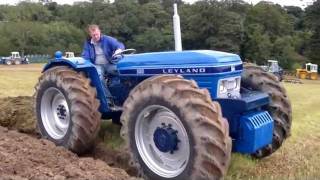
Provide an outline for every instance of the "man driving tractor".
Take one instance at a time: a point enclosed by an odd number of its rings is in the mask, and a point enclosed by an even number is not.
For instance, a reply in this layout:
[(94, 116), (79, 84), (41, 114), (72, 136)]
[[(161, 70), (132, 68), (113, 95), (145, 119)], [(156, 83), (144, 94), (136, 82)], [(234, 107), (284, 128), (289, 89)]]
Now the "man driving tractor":
[[(96, 65), (99, 75), (100, 79), (104, 82), (105, 76), (108, 74), (115, 75), (117, 71), (116, 66), (112, 61), (114, 57), (112, 56), (118, 54), (126, 48), (123, 44), (113, 37), (102, 34), (100, 29), (98, 25), (93, 24), (88, 26), (87, 30), (89, 35), (89, 38), (85, 41), (83, 50), (82, 54), (82, 58), (91, 60), (92, 63)], [(111, 101), (109, 102), (112, 102), (112, 96), (109, 90), (106, 85), (105, 83), (104, 85), (107, 95), (107, 96)], [(111, 105), (112, 108), (114, 105), (114, 103), (113, 103), (109, 105)]]

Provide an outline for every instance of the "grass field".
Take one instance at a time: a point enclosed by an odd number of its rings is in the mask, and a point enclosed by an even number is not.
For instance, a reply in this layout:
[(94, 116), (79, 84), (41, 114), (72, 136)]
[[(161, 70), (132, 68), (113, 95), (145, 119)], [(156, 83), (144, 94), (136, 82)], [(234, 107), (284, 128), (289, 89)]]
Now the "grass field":
[(17, 96), (30, 96), (32, 95), (34, 91), (34, 87), (37, 82), (37, 80), (41, 73), (41, 71), (43, 64), (29, 64), (27, 65), (11, 65), (13, 66), (0, 65), (0, 97)]
[[(305, 179), (307, 180), (320, 179), (320, 81), (304, 81), (304, 84), (292, 84), (286, 83), (285, 86), (291, 99), (293, 110), (292, 136), (286, 141), (282, 148), (271, 156), (261, 160), (254, 160), (247, 156), (236, 154), (232, 154), (232, 159), (231, 166), (226, 179), (267, 179), (265, 180), (273, 179), (277, 180), (294, 179)], [(0, 65), (0, 97), (15, 96), (31, 96), (33, 93), (33, 89), (41, 70), (42, 64), (30, 64), (32, 65), (8, 66)], [(115, 148), (115, 144), (119, 144), (119, 137), (117, 131), (109, 125), (104, 124), (103, 129), (113, 132), (108, 135), (117, 142), (110, 144)]]

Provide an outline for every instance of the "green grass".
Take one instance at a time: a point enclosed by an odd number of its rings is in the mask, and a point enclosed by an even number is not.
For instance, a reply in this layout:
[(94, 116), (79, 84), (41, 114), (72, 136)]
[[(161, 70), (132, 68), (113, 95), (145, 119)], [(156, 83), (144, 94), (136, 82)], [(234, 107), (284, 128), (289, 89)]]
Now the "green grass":
[(102, 121), (101, 126), (101, 128), (99, 134), (100, 140), (101, 138), (106, 145), (108, 147), (115, 150), (119, 148), (122, 144), (123, 143), (123, 139), (120, 136), (120, 132), (121, 126), (116, 124), (113, 124), (111, 120), (109, 121)]
[(43, 65), (44, 64), (30, 64), (26, 65), (14, 65), (10, 66), (4, 65), (0, 65), (0, 97), (17, 96), (31, 96), (34, 92), (34, 87), (37, 82), (38, 78), (40, 75), (41, 69)]
[[(241, 179), (246, 180), (251, 179), (264, 180), (275, 179), (273, 180), (292, 179), (319, 179), (320, 175), (320, 81), (304, 81), (306, 84), (292, 84), (286, 83), (285, 85), (292, 103), (293, 111), (292, 135), (276, 153), (262, 160), (256, 160), (252, 159), (248, 156), (232, 153), (232, 161), (226, 179), (231, 180)], [(42, 64), (38, 65), (23, 65), (15, 67), (0, 66), (0, 97), (13, 96), (31, 96), (33, 93), (33, 88), (40, 74)], [(118, 149), (123, 142), (119, 136), (120, 127), (109, 122), (103, 122), (99, 135), (104, 141), (107, 146), (113, 149)]]

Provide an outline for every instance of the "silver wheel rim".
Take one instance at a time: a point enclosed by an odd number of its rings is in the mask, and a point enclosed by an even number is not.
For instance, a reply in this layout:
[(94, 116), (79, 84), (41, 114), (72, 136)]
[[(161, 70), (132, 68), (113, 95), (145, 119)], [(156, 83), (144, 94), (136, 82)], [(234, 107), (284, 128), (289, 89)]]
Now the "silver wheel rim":
[[(144, 162), (151, 171), (160, 176), (166, 178), (172, 178), (177, 176), (181, 174), (185, 169), (188, 163), (190, 154), (190, 147), (189, 140), (187, 132), (179, 118), (170, 110), (164, 106), (156, 105), (152, 105), (145, 108), (138, 116), (135, 126), (135, 141), (139, 154)], [(174, 129), (178, 131), (177, 137), (180, 141), (178, 145), (178, 150), (174, 151), (174, 154), (161, 152), (156, 146), (153, 139), (153, 134), (157, 127), (161, 127), (161, 123), (171, 124)]]
[(41, 117), (42, 123), (47, 133), (54, 139), (58, 140), (63, 138), (66, 134), (68, 130), (70, 123), (70, 114), (68, 105), (65, 97), (62, 92), (58, 89), (53, 87), (49, 87), (44, 93), (41, 99), (41, 108), (40, 106), (41, 113)]

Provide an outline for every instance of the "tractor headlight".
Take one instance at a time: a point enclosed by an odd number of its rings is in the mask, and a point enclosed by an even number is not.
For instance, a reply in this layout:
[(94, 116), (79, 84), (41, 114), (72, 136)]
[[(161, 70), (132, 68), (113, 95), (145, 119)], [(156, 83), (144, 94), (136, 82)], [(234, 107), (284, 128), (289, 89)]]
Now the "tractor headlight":
[(221, 94), (222, 93), (226, 93), (227, 91), (227, 89), (224, 82), (221, 82), (219, 85), (219, 93)]
[(219, 80), (218, 85), (218, 90), (217, 94), (218, 98), (236, 98), (240, 97), (240, 87), (241, 79), (238, 75), (237, 77), (233, 77)]

